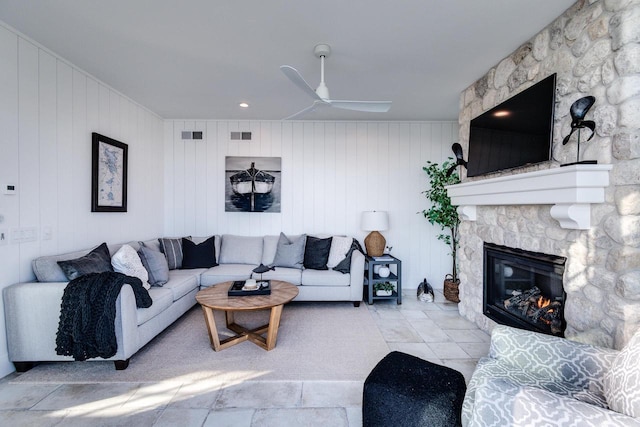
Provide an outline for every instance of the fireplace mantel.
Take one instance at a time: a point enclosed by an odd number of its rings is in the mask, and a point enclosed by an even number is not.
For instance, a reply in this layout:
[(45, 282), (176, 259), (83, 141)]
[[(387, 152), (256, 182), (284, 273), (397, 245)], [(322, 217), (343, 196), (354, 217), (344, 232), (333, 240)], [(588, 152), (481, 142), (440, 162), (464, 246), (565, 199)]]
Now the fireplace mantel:
[(562, 228), (573, 229), (590, 229), (591, 204), (605, 202), (605, 189), (609, 184), (609, 175), (612, 165), (578, 164), (564, 167), (560, 167), (457, 184), (446, 187), (453, 205), (458, 206), (458, 211), (463, 220), (476, 221), (476, 206), (495, 205), (552, 205), (550, 212), (552, 217), (559, 221)]

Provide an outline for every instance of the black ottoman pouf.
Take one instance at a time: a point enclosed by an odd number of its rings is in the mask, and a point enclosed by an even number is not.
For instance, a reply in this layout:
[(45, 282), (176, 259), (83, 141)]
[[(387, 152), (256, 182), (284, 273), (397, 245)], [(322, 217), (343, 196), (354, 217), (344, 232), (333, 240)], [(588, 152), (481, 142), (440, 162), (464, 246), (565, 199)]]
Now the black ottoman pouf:
[(394, 351), (385, 356), (375, 367), (365, 381), (363, 395), (363, 427), (381, 426), (410, 427), (414, 426), (447, 427), (461, 426), (461, 410), (466, 388), (464, 377), (460, 372), (404, 353)]

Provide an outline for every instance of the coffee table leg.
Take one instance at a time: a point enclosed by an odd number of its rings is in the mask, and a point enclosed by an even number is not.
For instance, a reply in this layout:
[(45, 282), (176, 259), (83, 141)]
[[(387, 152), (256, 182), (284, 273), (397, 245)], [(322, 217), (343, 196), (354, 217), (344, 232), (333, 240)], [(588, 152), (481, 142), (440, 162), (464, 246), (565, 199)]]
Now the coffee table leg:
[(227, 311), (225, 311), (225, 315), (227, 328), (231, 325), (236, 323), (235, 322), (234, 312), (229, 310)]
[(208, 307), (202, 306), (209, 335), (211, 346), (215, 351), (220, 351), (220, 341), (218, 335), (213, 313), (212, 309)]
[(271, 350), (275, 347), (277, 339), (277, 335), (282, 312), (283, 308), (283, 305), (279, 305), (271, 308), (270, 318), (267, 332), (266, 341), (266, 350)]

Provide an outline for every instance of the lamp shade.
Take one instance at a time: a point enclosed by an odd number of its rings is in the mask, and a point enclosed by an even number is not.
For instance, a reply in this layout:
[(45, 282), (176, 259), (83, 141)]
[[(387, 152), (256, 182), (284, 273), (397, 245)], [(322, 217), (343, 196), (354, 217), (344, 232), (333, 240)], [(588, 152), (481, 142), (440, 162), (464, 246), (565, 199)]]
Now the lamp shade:
[(363, 211), (361, 218), (361, 229), (365, 231), (383, 231), (389, 229), (389, 221), (387, 212), (383, 211)]

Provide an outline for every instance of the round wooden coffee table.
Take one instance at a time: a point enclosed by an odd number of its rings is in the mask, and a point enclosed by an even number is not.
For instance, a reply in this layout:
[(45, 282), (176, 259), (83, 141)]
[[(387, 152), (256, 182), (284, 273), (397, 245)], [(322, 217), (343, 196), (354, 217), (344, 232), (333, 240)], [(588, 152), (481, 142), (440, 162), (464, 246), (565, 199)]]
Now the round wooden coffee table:
[[(216, 352), (234, 345), (248, 340), (268, 351), (273, 349), (276, 344), (277, 336), (283, 305), (291, 301), (297, 296), (299, 291), (295, 285), (283, 281), (271, 280), (271, 295), (243, 296), (228, 296), (228, 291), (233, 282), (225, 282), (212, 286), (200, 291), (196, 294), (196, 300), (202, 306), (212, 347)], [(271, 309), (269, 323), (253, 329), (249, 329), (236, 323), (234, 317), (235, 311), (245, 311), (266, 310)], [(238, 335), (220, 341), (214, 319), (213, 310), (220, 310), (225, 312), (226, 324), (227, 328)], [(262, 336), (266, 331), (266, 338)]]

